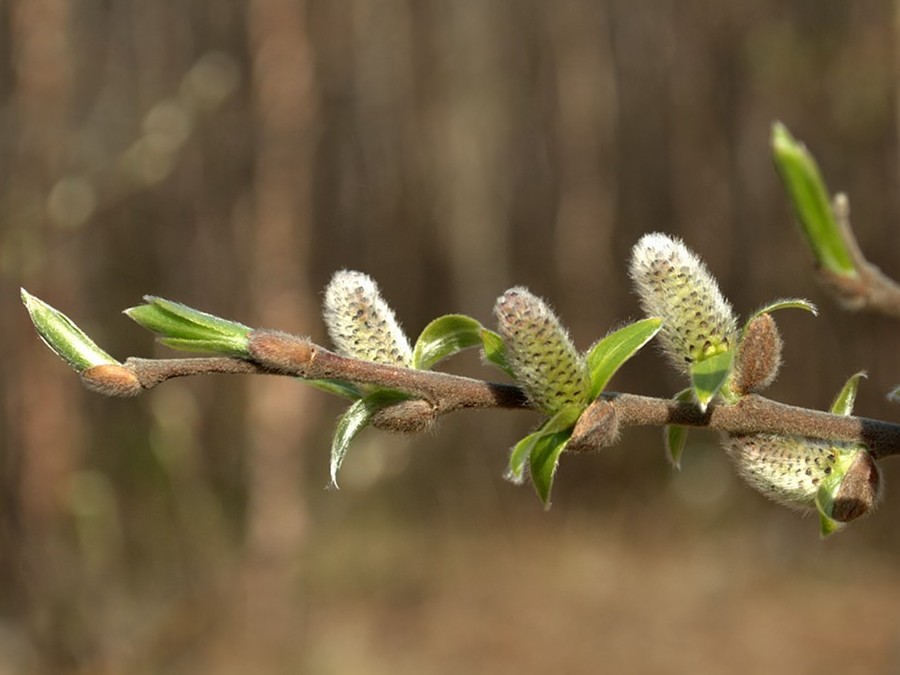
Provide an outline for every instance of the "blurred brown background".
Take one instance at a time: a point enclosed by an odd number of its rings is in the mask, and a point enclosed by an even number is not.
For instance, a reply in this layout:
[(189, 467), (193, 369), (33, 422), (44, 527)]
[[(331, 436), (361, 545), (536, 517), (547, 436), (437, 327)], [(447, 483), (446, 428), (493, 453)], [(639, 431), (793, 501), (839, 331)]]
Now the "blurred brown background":
[[(821, 304), (822, 316), (781, 313), (787, 361), (771, 396), (787, 402), (824, 408), (849, 373), (869, 369), (856, 410), (871, 417), (898, 417), (883, 395), (900, 381), (896, 321), (842, 314), (819, 290), (768, 154), (769, 125), (780, 118), (815, 151), (832, 188), (848, 191), (861, 246), (887, 273), (900, 274), (898, 181), (899, 9), (889, 3), (762, 0), (740, 3), (603, 0), (196, 0), (0, 0), (0, 373), (0, 673), (614, 673), (899, 672), (900, 604), (897, 467), (886, 462), (888, 494), (880, 513), (821, 543), (814, 520), (774, 507), (737, 482), (711, 435), (695, 433), (680, 473), (667, 467), (658, 430), (630, 430), (617, 447), (595, 456), (563, 458), (551, 512), (529, 491), (501, 480), (508, 448), (538, 421), (525, 412), (460, 413), (443, 421), (439, 433), (406, 440), (369, 430), (353, 445), (339, 491), (326, 491), (329, 438), (342, 403), (291, 380), (224, 378), (171, 382), (135, 400), (106, 400), (90, 394), (38, 341), (18, 298), (20, 285), (66, 312), (116, 356), (165, 354), (119, 312), (152, 292), (237, 320), (326, 338), (317, 312), (321, 290), (336, 268), (360, 269), (374, 276), (412, 335), (442, 312), (465, 312), (488, 323), (494, 298), (511, 285), (524, 284), (553, 302), (582, 348), (639, 311), (624, 274), (629, 248), (644, 231), (677, 233), (704, 257), (741, 314), (777, 297), (801, 296)], [(616, 376), (614, 389), (667, 396), (684, 385), (650, 349)], [(452, 370), (495, 377), (467, 353), (446, 365)]]

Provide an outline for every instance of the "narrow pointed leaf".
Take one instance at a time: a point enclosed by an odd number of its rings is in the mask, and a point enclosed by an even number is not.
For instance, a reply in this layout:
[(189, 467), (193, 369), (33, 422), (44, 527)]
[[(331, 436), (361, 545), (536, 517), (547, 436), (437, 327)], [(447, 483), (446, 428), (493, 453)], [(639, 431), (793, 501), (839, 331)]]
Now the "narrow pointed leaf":
[(539, 496), (546, 507), (550, 506), (550, 496), (553, 482), (560, 457), (571, 435), (571, 429), (543, 435), (536, 442), (530, 456), (530, 475), (535, 488)]
[(571, 431), (578, 420), (581, 411), (574, 408), (566, 408), (548, 419), (534, 432), (521, 439), (514, 447), (510, 456), (506, 478), (517, 485), (523, 482), (525, 468), (529, 461), (536, 445), (543, 437), (560, 432), (567, 432), (571, 436)]
[(795, 140), (783, 124), (777, 122), (773, 127), (771, 140), (774, 160), (807, 240), (819, 264), (834, 274), (853, 277), (857, 276), (852, 257), (844, 241), (832, 209), (830, 197), (815, 159), (803, 144)]
[(409, 398), (403, 393), (387, 390), (380, 390), (354, 402), (339, 419), (332, 442), (330, 469), (331, 480), (333, 487), (337, 487), (337, 474), (345, 457), (350, 444), (353, 440), (370, 422), (373, 415), (382, 408), (389, 405)]
[(21, 288), (21, 298), (40, 338), (52, 351), (76, 371), (80, 372), (90, 367), (101, 365), (120, 365), (120, 363), (103, 350), (69, 318), (61, 312)]
[(161, 342), (173, 348), (190, 351), (209, 352), (237, 356), (246, 356), (248, 336), (252, 329), (240, 323), (223, 319), (181, 304), (152, 296), (146, 296), (147, 303), (124, 311), (126, 315), (143, 327), (161, 336)]
[(833, 505), (832, 487), (824, 485), (817, 491), (815, 502), (816, 509), (818, 513), (820, 522), (820, 534), (823, 539), (840, 530), (844, 524), (837, 521), (831, 517)]
[(247, 351), (244, 343), (223, 337), (218, 339), (214, 338), (208, 339), (202, 339), (158, 338), (159, 343), (176, 350), (200, 353), (205, 353), (238, 356), (245, 356)]
[(756, 317), (765, 314), (771, 314), (772, 312), (784, 309), (801, 309), (809, 312), (816, 316), (818, 315), (818, 310), (814, 304), (804, 299), (799, 299), (791, 298), (789, 299), (783, 299), (775, 301), (759, 309), (748, 319), (747, 324)]
[[(676, 469), (680, 469), (681, 458), (688, 438), (689, 428), (681, 425), (666, 425), (664, 428), (664, 441), (667, 456), (670, 462)], [(673, 397), (676, 400), (682, 402), (688, 402), (693, 400), (693, 393), (692, 389), (684, 389)]]
[(719, 391), (730, 373), (734, 358), (734, 350), (731, 349), (709, 357), (691, 364), (691, 378), (693, 391), (700, 408), (704, 411)]
[(148, 296), (144, 298), (147, 303), (181, 320), (223, 335), (245, 335), (251, 332), (251, 328), (235, 321), (229, 320), (195, 309), (183, 304), (155, 296)]
[(313, 386), (323, 391), (354, 401), (363, 397), (363, 394), (357, 386), (351, 383), (334, 380), (303, 380), (304, 382)]
[(512, 378), (516, 378), (509, 365), (506, 354), (506, 347), (502, 337), (498, 334), (488, 329), (482, 328), (481, 335), (484, 355), (486, 360), (499, 368)]
[(483, 328), (479, 322), (472, 318), (464, 315), (445, 315), (434, 320), (427, 325), (416, 342), (413, 352), (413, 367), (417, 369), (430, 369), (439, 361), (465, 349), (482, 345), (482, 339), (481, 332)]
[(830, 408), (830, 412), (837, 415), (851, 415), (855, 401), (860, 379), (867, 377), (866, 371), (860, 371), (851, 376), (846, 382), (834, 400)]
[(602, 339), (590, 349), (586, 357), (590, 375), (591, 388), (588, 401), (593, 401), (605, 388), (609, 381), (619, 368), (643, 347), (661, 329), (662, 319), (653, 317), (641, 320), (619, 329)]
[(539, 430), (527, 435), (516, 444), (510, 454), (506, 476), (507, 480), (519, 485), (524, 481), (525, 468), (528, 464), (532, 453), (538, 440), (544, 436), (544, 431)]

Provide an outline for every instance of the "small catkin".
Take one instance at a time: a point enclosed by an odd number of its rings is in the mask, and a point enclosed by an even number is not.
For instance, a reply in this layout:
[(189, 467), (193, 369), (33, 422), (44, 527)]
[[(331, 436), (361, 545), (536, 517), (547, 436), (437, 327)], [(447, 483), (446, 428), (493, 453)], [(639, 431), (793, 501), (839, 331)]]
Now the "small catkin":
[(646, 315), (663, 318), (663, 324), (658, 337), (674, 367), (686, 372), (691, 364), (733, 348), (737, 329), (736, 319), (731, 306), (720, 292), (717, 282), (700, 259), (678, 239), (658, 232), (643, 236), (634, 247), (630, 264), (630, 273)]
[(872, 457), (866, 449), (856, 444), (827, 441), (797, 436), (783, 436), (772, 434), (728, 436), (725, 446), (739, 473), (749, 484), (765, 496), (782, 505), (799, 510), (814, 510), (817, 491), (826, 480), (833, 480), (836, 473), (842, 473), (835, 497), (833, 519), (843, 522), (848, 522), (872, 510), (880, 497), (880, 474)]
[(324, 319), (330, 337), (340, 355), (395, 366), (412, 367), (412, 348), (393, 311), (381, 296), (377, 284), (368, 275), (358, 272), (344, 270), (336, 273), (325, 290)]
[(585, 407), (590, 387), (587, 366), (558, 319), (545, 302), (522, 287), (516, 287), (505, 292), (497, 301), (494, 309), (499, 331), (507, 347), (507, 360), (517, 380), (533, 403), (543, 411), (552, 414), (566, 407)]
[(732, 379), (734, 391), (741, 395), (760, 392), (767, 387), (775, 380), (781, 364), (782, 340), (776, 324), (771, 315), (766, 313), (755, 317), (749, 322), (739, 342), (734, 372)]

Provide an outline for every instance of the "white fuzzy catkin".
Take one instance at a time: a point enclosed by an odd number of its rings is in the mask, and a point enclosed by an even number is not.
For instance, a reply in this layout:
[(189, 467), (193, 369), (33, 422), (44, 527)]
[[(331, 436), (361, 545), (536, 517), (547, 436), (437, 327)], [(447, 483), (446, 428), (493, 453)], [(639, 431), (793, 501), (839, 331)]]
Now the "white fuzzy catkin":
[(663, 323), (659, 337), (667, 355), (678, 370), (687, 371), (691, 364), (727, 350), (735, 345), (737, 330), (737, 322), (731, 306), (721, 293), (717, 283), (702, 261), (678, 239), (661, 233), (651, 233), (643, 236), (634, 247), (630, 264), (630, 275), (634, 282), (644, 311), (649, 316), (662, 317)]
[(590, 387), (588, 371), (583, 357), (578, 353), (567, 332), (553, 312), (545, 302), (522, 287), (516, 287), (505, 292), (496, 302), (494, 312), (498, 322), (498, 329), (507, 347), (507, 361), (518, 381), (535, 405), (550, 415), (568, 406), (584, 407)]
[(374, 280), (365, 273), (343, 270), (335, 273), (325, 291), (324, 310), (324, 320), (330, 337), (340, 355), (389, 365), (412, 367), (412, 348), (393, 311), (382, 297)]
[(727, 452), (734, 462), (739, 474), (754, 488), (777, 503), (799, 510), (810, 510), (815, 508), (816, 493), (823, 482), (848, 463), (848, 459), (866, 451), (852, 444), (826, 441), (796, 436), (782, 436), (771, 433), (729, 437), (725, 442)]

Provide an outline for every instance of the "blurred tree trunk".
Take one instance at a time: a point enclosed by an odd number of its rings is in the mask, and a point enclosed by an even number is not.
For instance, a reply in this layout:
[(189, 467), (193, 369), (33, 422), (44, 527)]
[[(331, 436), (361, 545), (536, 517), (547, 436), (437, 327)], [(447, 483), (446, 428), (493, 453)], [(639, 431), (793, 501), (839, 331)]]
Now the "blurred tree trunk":
[[(305, 3), (285, 0), (256, 0), (248, 5), (249, 44), (252, 55), (252, 91), (255, 120), (256, 157), (250, 221), (245, 250), (250, 262), (246, 288), (252, 304), (255, 324), (303, 331), (316, 320), (315, 293), (310, 287), (306, 274), (311, 234), (311, 186), (317, 107), (312, 58), (307, 33)], [(308, 439), (316, 419), (317, 398), (307, 387), (285, 378), (265, 378), (251, 382), (247, 413), (248, 525), (236, 614), (237, 643), (225, 645), (224, 664), (217, 672), (245, 672), (277, 669), (297, 657), (302, 638), (301, 560), (307, 531), (307, 517), (303, 489), (303, 468)]]
[[(13, 565), (18, 581), (12, 585), (20, 594), (30, 637), (42, 667), (55, 673), (72, 667), (95, 646), (91, 623), (85, 620), (79, 587), (79, 564), (66, 545), (66, 502), (72, 473), (83, 441), (78, 382), (73, 378), (61, 378), (60, 364), (51, 358), (29, 359), (26, 372), (20, 359), (4, 365), (9, 402), (18, 413), (8, 416), (17, 427), (18, 473), (11, 479), (18, 491), (18, 523), (13, 531), (18, 543), (3, 542), (4, 550), (17, 552)], [(8, 176), (4, 177), (7, 209), (3, 217), (11, 223), (4, 240), (14, 248), (5, 252), (19, 267), (18, 271), (25, 280), (39, 274), (53, 281), (51, 286), (38, 289), (46, 298), (76, 314), (82, 305), (80, 289), (83, 267), (70, 247), (61, 255), (70, 234), (59, 229), (46, 215), (46, 202), (54, 180), (60, 176), (67, 159), (68, 113), (72, 86), (69, 1), (63, 0), (15, 0), (9, 8), (13, 82), (12, 117), (15, 130)], [(20, 354), (41, 348), (29, 333)], [(12, 308), (5, 308), (4, 317), (13, 313)]]

